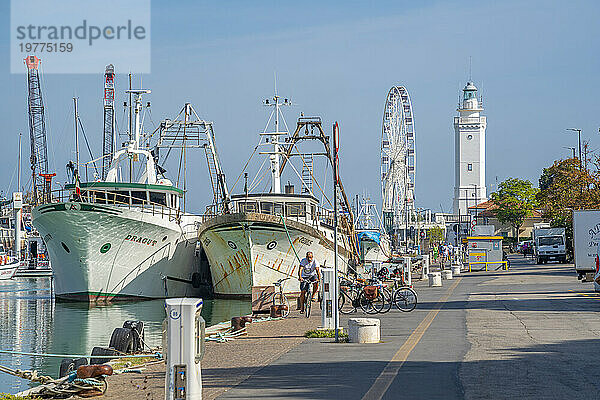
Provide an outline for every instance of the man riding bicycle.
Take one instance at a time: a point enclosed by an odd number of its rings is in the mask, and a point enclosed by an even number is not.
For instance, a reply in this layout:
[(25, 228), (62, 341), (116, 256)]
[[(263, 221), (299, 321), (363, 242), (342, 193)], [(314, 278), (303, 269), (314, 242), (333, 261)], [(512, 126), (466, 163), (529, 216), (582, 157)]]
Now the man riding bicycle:
[[(303, 314), (306, 300), (313, 301), (315, 295), (318, 289), (318, 283), (320, 279), (320, 271), (311, 251), (307, 251), (305, 259), (304, 257), (300, 262), (299, 274), (298, 276), (300, 283), (300, 306), (301, 312)], [(312, 282), (313, 286), (311, 299), (305, 299), (308, 288)]]

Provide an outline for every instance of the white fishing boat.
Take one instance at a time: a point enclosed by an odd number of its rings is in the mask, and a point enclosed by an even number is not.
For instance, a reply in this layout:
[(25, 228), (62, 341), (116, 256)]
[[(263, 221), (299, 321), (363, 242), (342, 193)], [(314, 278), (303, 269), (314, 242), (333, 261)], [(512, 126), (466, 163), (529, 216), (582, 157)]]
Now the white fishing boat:
[[(75, 171), (74, 183), (67, 185), (50, 203), (37, 206), (33, 211), (33, 222), (43, 237), (53, 262), (56, 298), (94, 302), (101, 301), (193, 296), (198, 294), (199, 259), (197, 249), (197, 229), (202, 217), (185, 211), (185, 177), (182, 190), (165, 177), (165, 170), (157, 163), (159, 147), (176, 147), (183, 151), (189, 146), (181, 143), (181, 131), (188, 141), (196, 141), (195, 148), (204, 146), (199, 131), (206, 128), (206, 122), (189, 120), (193, 110), (187, 103), (175, 120), (164, 120), (155, 132), (160, 136), (155, 148), (150, 148), (150, 138), (158, 136), (142, 132), (142, 95), (151, 92), (147, 90), (129, 90), (135, 99), (134, 110), (135, 116), (133, 133), (121, 149), (111, 154), (111, 162), (104, 180), (80, 182), (79, 173)], [(185, 176), (185, 164), (178, 175)]]
[(0, 244), (0, 280), (5, 280), (12, 279), (15, 275), (21, 264), (21, 225), (19, 222), (21, 219), (21, 210), (23, 205), (22, 194), (21, 192), (14, 192), (12, 202), (13, 222), (13, 256), (11, 256), (4, 246), (4, 244)]
[[(247, 182), (244, 193), (231, 196), (228, 213), (209, 219), (199, 227), (199, 237), (209, 261), (214, 294), (223, 297), (247, 297), (262, 290), (282, 278), (293, 278), (285, 282), (284, 291), (290, 293), (299, 293), (298, 271), (300, 259), (304, 257), (307, 251), (312, 251), (320, 266), (334, 267), (334, 241), (333, 212), (331, 208), (325, 208), (312, 189), (320, 189), (324, 198), (331, 194), (323, 192), (325, 185), (313, 179), (317, 171), (313, 171), (313, 157), (322, 156), (325, 163), (331, 167), (332, 157), (329, 147), (329, 139), (323, 131), (320, 117), (299, 117), (295, 134), (280, 130), (280, 106), (289, 104), (288, 99), (283, 99), (276, 94), (273, 99), (266, 100), (265, 104), (274, 106), (269, 121), (274, 120), (275, 131), (262, 132), (260, 145), (268, 146), (269, 151), (259, 153), (267, 156), (271, 174), (270, 191), (253, 193)], [(352, 222), (352, 214), (342, 187), (342, 200), (341, 227), (338, 233), (339, 269), (344, 275), (355, 267), (357, 256), (356, 242)], [(294, 193), (294, 186), (289, 183), (281, 194), (281, 177), (287, 164), (297, 175), (301, 183), (301, 193)], [(297, 145), (307, 140), (323, 146), (319, 152), (301, 153)], [(291, 161), (293, 157), (301, 162), (301, 174)], [(262, 173), (259, 169), (253, 182), (259, 181)], [(323, 170), (317, 173), (322, 176)]]
[(0, 264), (0, 280), (5, 280), (12, 279), (15, 275), (20, 265), (19, 261), (15, 259), (12, 260), (12, 261), (7, 264)]
[[(391, 257), (391, 244), (389, 236), (385, 232), (382, 220), (378, 212), (375, 204), (371, 202), (369, 197), (363, 196), (360, 202), (357, 194), (356, 202), (357, 204), (357, 215), (355, 225), (359, 245), (360, 261), (362, 266), (368, 268), (370, 264), (380, 265), (384, 262), (389, 261)], [(361, 267), (359, 272), (365, 272)]]

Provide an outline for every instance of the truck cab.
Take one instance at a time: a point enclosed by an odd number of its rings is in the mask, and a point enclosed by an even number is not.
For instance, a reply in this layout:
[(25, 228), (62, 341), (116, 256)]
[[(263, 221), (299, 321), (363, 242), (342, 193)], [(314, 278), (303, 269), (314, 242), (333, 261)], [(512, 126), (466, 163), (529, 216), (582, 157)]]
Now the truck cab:
[(544, 264), (551, 260), (555, 260), (561, 263), (566, 263), (565, 228), (538, 228), (533, 231), (534, 254), (536, 259), (536, 264)]

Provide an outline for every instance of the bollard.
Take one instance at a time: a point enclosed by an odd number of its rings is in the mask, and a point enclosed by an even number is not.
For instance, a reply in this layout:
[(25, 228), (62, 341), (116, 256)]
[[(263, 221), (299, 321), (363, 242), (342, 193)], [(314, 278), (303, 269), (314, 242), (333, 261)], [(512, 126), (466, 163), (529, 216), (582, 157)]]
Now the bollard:
[(205, 344), (205, 321), (200, 315), (203, 303), (202, 299), (192, 298), (173, 298), (165, 300), (167, 318), (165, 362), (166, 366), (165, 383), (165, 400), (201, 400), (202, 396), (201, 367), (200, 362), (204, 354)]
[[(322, 321), (321, 325), (323, 329), (335, 329), (334, 325), (333, 310), (332, 308), (334, 304), (333, 300), (334, 294), (333, 295), (334, 287), (334, 268), (321, 268), (322, 275), (322, 279), (321, 288), (323, 294), (322, 301)], [(334, 303), (337, 305), (337, 302)]]
[(407, 286), (412, 286), (412, 282), (411, 261), (411, 257), (406, 256), (402, 258), (404, 262), (403, 267), (404, 281)]
[(438, 287), (442, 286), (442, 281), (440, 272), (434, 272), (428, 274), (429, 282), (429, 287)]
[(445, 270), (441, 272), (442, 278), (443, 279), (448, 280), (452, 280), (453, 278), (453, 274), (451, 269), (449, 270)]
[(427, 277), (429, 273), (429, 255), (423, 255), (422, 266), (421, 280), (427, 279)]
[(453, 265), (451, 268), (452, 274), (455, 275), (460, 275), (461, 271), (461, 266), (459, 265)]
[(231, 326), (233, 329), (233, 331), (238, 331), (246, 327), (246, 323), (251, 323), (252, 321), (252, 317), (248, 316), (244, 316), (242, 317), (232, 317), (231, 320)]
[(371, 318), (351, 318), (348, 322), (348, 335), (350, 343), (380, 343), (380, 320)]

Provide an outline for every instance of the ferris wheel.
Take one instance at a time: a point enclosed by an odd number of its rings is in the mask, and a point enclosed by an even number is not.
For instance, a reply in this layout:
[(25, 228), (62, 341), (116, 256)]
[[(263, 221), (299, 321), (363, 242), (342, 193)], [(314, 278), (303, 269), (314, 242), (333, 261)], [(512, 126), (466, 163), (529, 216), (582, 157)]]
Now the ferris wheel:
[(402, 86), (394, 86), (389, 91), (386, 100), (383, 117), (381, 147), (381, 183), (383, 203), (384, 221), (387, 230), (396, 230), (402, 227), (407, 227), (412, 220), (415, 212), (414, 198), (416, 163), (415, 138), (415, 132), (412, 108), (409, 94), (406, 88)]

